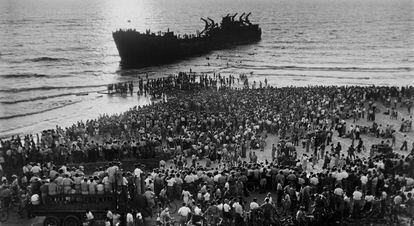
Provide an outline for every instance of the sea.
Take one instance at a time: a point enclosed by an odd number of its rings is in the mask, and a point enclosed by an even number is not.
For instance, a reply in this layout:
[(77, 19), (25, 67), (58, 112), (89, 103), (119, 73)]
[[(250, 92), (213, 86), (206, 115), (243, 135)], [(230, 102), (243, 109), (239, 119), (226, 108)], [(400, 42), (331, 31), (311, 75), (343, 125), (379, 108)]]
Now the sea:
[[(36, 133), (42, 130), (53, 128), (57, 125), (64, 127), (80, 121), (95, 118), (102, 114), (117, 114), (137, 105), (150, 104), (152, 99), (136, 95), (103, 95), (107, 84), (137, 80), (147, 75), (151, 78), (166, 76), (182, 71), (188, 71), (237, 75), (246, 74), (250, 80), (265, 81), (274, 86), (338, 85), (343, 86), (358, 85), (401, 86), (414, 85), (414, 0), (174, 0), (0, 0), (0, 137), (7, 137), (16, 134)], [(125, 69), (120, 66), (120, 59), (111, 33), (118, 29), (132, 28), (144, 32), (148, 29), (154, 32), (171, 30), (178, 34), (193, 33), (204, 28), (204, 23), (199, 19), (209, 17), (218, 22), (224, 15), (251, 11), (250, 21), (260, 24), (263, 32), (261, 42), (213, 52), (166, 65), (139, 69)]]

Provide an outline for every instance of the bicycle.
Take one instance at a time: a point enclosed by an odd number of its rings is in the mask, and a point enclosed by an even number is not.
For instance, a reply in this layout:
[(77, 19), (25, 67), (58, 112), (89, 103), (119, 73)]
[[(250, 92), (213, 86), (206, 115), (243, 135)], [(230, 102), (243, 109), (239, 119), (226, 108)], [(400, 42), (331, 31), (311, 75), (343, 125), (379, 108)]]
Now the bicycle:
[(192, 215), (190, 219), (187, 223), (187, 226), (200, 226), (209, 225), (207, 224), (207, 220), (204, 216)]
[(224, 221), (222, 217), (218, 217), (208, 216), (206, 218), (205, 216), (205, 221), (204, 225), (211, 226), (223, 226), (226, 225), (222, 222)]
[(281, 223), (278, 225), (287, 226), (292, 226), (296, 225), (293, 219), (293, 217), (289, 216), (287, 217), (286, 217), (279, 219), (279, 223)]

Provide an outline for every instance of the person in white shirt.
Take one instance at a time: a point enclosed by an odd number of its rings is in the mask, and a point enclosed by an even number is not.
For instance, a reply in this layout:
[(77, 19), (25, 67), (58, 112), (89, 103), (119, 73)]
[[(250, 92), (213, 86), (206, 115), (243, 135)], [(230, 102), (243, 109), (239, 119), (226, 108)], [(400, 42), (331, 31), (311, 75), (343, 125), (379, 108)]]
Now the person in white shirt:
[(140, 225), (145, 225), (144, 222), (142, 215), (139, 211), (136, 215), (135, 221), (135, 225), (139, 226)]
[(360, 179), (361, 183), (362, 193), (365, 194), (366, 190), (366, 186), (368, 181), (368, 177), (366, 175), (362, 174)]
[(223, 214), (224, 218), (227, 218), (225, 219), (230, 220), (231, 218), (231, 214), (230, 212), (231, 208), (229, 204), (228, 204), (229, 202), (226, 198), (223, 205)]
[(183, 201), (185, 204), (188, 204), (189, 200), (191, 196), (191, 193), (189, 191), (185, 190), (184, 189), (182, 193)]
[(38, 194), (33, 194), (35, 195), (32, 195), (30, 200), (31, 200), (32, 205), (40, 205), (40, 198)]
[(315, 174), (312, 178), (311, 176), (310, 182), (312, 185), (317, 186), (319, 182), (317, 177), (316, 176)]
[(373, 195), (368, 195), (366, 196), (365, 197), (365, 201), (369, 203), (373, 201), (375, 198)]
[(105, 193), (105, 191), (104, 184), (100, 183), (98, 185), (97, 183), (96, 190), (97, 190), (97, 194), (101, 194), (100, 195)]
[(115, 189), (115, 184), (116, 186), (115, 181), (116, 181), (115, 174), (117, 173), (118, 169), (118, 167), (113, 163), (112, 162), (110, 166), (107, 170), (108, 176), (108, 181), (110, 184), (112, 189)]
[(220, 174), (216, 174), (213, 178), (214, 182), (217, 183), (218, 183), (218, 180), (221, 175)]
[(342, 197), (344, 192), (342, 188), (338, 185), (336, 185), (336, 188), (334, 190), (334, 194), (338, 196)]
[(235, 214), (235, 225), (242, 225), (243, 223), (243, 208), (239, 202), (242, 202), (242, 198), (239, 198), (239, 201), (234, 202), (232, 207), (233, 207)]
[(163, 169), (165, 167), (166, 163), (164, 160), (160, 160), (159, 164), (159, 168)]
[(106, 209), (106, 218), (110, 219), (112, 222), (113, 217), (113, 213), (108, 209)]
[(134, 170), (134, 176), (139, 177), (141, 177), (141, 175), (143, 172), (139, 167), (137, 164), (136, 167)]
[(252, 202), (250, 204), (250, 211), (258, 208), (259, 206), (257, 202), (257, 198), (254, 198)]
[(138, 166), (138, 164), (134, 166), (136, 167), (133, 173), (134, 175), (134, 183), (136, 190), (137, 188), (137, 193), (140, 194), (141, 192), (141, 175), (143, 172)]
[(200, 215), (202, 215), (202, 211), (200, 207), (200, 204), (198, 204), (198, 205), (194, 207), (194, 215), (202, 216)]
[(107, 226), (111, 226), (112, 222), (113, 221), (107, 218), (105, 218), (105, 222), (104, 225)]
[(113, 226), (117, 226), (120, 222), (120, 217), (122, 216), (118, 213), (114, 212), (113, 217), (112, 224)]
[(194, 179), (191, 174), (187, 174), (184, 179), (184, 180), (187, 184), (191, 184), (190, 183), (194, 182)]
[(179, 219), (180, 225), (185, 225), (187, 223), (188, 219), (188, 217), (191, 212), (190, 207), (189, 209), (186, 205), (186, 203), (183, 203), (181, 208), (177, 212), (180, 217), (180, 221)]
[(94, 216), (90, 210), (88, 208), (86, 211), (86, 219), (88, 223), (88, 225), (93, 225), (94, 217)]
[(23, 174), (25, 175), (31, 171), (31, 167), (29, 163), (28, 164), (23, 166)]
[(362, 199), (362, 194), (360, 190), (359, 192), (359, 187), (356, 187), (356, 189), (353, 193), (353, 200), (356, 201), (361, 201)]
[(127, 213), (126, 218), (126, 220), (127, 226), (131, 226), (134, 225), (134, 219), (132, 214), (131, 213)]
[(237, 214), (241, 217), (243, 215), (243, 211), (242, 207), (238, 201), (234, 202), (236, 203), (233, 203), (232, 207), (233, 207), (235, 213)]
[(102, 181), (102, 182), (104, 185), (104, 189), (106, 193), (108, 193), (112, 192), (112, 186), (109, 180), (109, 177), (107, 176), (105, 176)]
[(67, 173), (67, 167), (64, 165), (63, 164), (59, 170), (62, 170), (64, 174)]
[(175, 178), (173, 177), (168, 177), (170, 178), (166, 180), (168, 181), (165, 182), (167, 182), (167, 186), (169, 187), (173, 187), (175, 183)]
[(223, 210), (223, 206), (224, 204), (223, 203), (219, 203), (218, 205), (217, 203), (217, 207), (221, 213)]
[(272, 204), (273, 204), (273, 200), (271, 196), (271, 195), (270, 191), (265, 198), (264, 201), (264, 203), (266, 199), (269, 199), (269, 203)]
[(208, 190), (204, 195), (204, 202), (206, 203), (210, 202), (210, 198), (211, 194), (210, 196), (210, 190)]
[(224, 188), (227, 190), (229, 190), (230, 187), (229, 182), (226, 182)]
[(30, 170), (32, 174), (39, 174), (41, 171), (41, 169), (39, 165), (34, 165)]
[(355, 189), (354, 193), (353, 191), (353, 196), (354, 206), (353, 211), (355, 215), (359, 215), (363, 206), (363, 202), (362, 197), (363, 196), (362, 192), (361, 192), (359, 187), (357, 186)]
[(167, 184), (167, 195), (169, 199), (171, 199), (173, 195), (174, 190), (175, 178), (171, 176), (166, 180)]

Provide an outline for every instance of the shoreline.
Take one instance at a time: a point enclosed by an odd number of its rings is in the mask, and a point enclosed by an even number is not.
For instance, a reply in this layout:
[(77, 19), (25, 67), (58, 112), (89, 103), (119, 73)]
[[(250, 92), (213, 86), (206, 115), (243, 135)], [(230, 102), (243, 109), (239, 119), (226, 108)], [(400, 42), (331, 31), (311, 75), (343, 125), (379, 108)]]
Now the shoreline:
[[(63, 106), (58, 106), (51, 109), (44, 110), (26, 115), (15, 117), (8, 116), (4, 119), (0, 119), (0, 123), (5, 127), (11, 127), (15, 122), (28, 121), (33, 122), (33, 116), (36, 120), (36, 116), (43, 117), (43, 119), (35, 123), (26, 124), (19, 127), (10, 128), (4, 131), (0, 132), (0, 139), (9, 139), (13, 136), (28, 134), (34, 134), (41, 133), (41, 131), (55, 128), (56, 125), (63, 127), (70, 126), (80, 121), (93, 120), (104, 114), (110, 115), (123, 113), (136, 106), (144, 106), (151, 103), (151, 97), (147, 96), (141, 96), (136, 94), (137, 84), (141, 77), (132, 80), (124, 81), (119, 83), (130, 82), (134, 82), (134, 91), (133, 95), (125, 95), (121, 94), (109, 95), (102, 93), (102, 90), (98, 92), (97, 91), (85, 92), (90, 99), (77, 101)], [(384, 87), (395, 87), (399, 89), (402, 87), (413, 87), (410, 84), (405, 86), (383, 85), (364, 84), (358, 85), (338, 84), (340, 85), (305, 85), (297, 84), (293, 85), (279, 84), (269, 84), (269, 86), (276, 88), (296, 88), (329, 87), (336, 87), (340, 88), (349, 87), (375, 87), (379, 88)], [(84, 112), (80, 115), (74, 116), (62, 114), (64, 112), (75, 112), (82, 108), (90, 112)], [(216, 73), (199, 73), (197, 71), (196, 76), (207, 75), (211, 76)], [(150, 77), (149, 80), (153, 80), (170, 76), (168, 75), (164, 76), (158, 76)], [(235, 73), (217, 73), (226, 78)], [(260, 77), (260, 80), (255, 80), (259, 84), (269, 77)], [(249, 79), (257, 75), (247, 74), (245, 76)], [(101, 105), (103, 108), (92, 111), (89, 109), (96, 108)], [(236, 87), (240, 87), (243, 85), (237, 82)], [(51, 121), (59, 122), (57, 124), (52, 125)], [(54, 117), (54, 115), (59, 115), (60, 113), (61, 117)], [(115, 106), (118, 110), (114, 110)], [(61, 118), (64, 120), (62, 124)]]
[[(145, 108), (158, 101), (153, 102), (154, 96), (149, 93), (143, 93), (139, 84), (133, 87), (138, 88), (138, 92), (122, 94), (109, 95), (100, 99), (122, 100), (118, 102), (118, 106), (110, 108), (114, 113), (108, 113), (96, 112), (97, 117), (91, 118), (93, 117), (86, 118), (80, 117), (74, 122), (69, 120), (62, 123), (56, 124), (57, 127), (51, 127), (40, 129), (41, 130), (33, 128), (31, 133), (24, 133), (26, 127), (22, 128), (20, 133), (1, 135), (0, 139), (4, 140), (8, 140), (15, 136), (19, 136), (22, 138), (27, 135), (32, 135), (36, 136), (47, 130), (55, 130), (58, 126), (62, 131), (62, 128), (67, 128), (75, 125), (80, 122), (84, 123), (91, 120), (94, 121), (104, 116), (109, 117), (118, 117), (137, 108)], [(299, 89), (305, 91), (319, 88), (324, 89), (346, 89), (344, 90), (353, 89), (381, 89), (385, 88), (390, 89), (401, 90), (401, 87), (389, 86), (338, 86), (334, 85), (328, 86), (323, 85), (317, 86), (310, 85), (306, 86), (297, 86), (275, 87), (265, 82), (248, 81), (249, 77), (246, 75), (240, 75), (239, 78), (230, 75), (221, 77), (222, 80), (215, 90), (220, 93), (220, 88), (229, 88), (234, 91), (242, 90), (253, 91), (259, 91), (263, 88), (273, 90), (293, 89), (294, 90)], [(219, 77), (214, 74), (190, 73), (200, 83), (200, 77), (205, 76), (209, 79)], [(168, 77), (161, 77), (159, 78), (150, 78), (143, 83), (144, 86), (159, 79), (165, 79)], [(194, 95), (207, 90), (194, 90), (187, 95)], [(401, 109), (399, 109), (399, 113), (407, 118), (410, 117), (412, 121), (412, 114), (407, 114), (401, 113)], [(381, 119), (381, 121), (376, 120), (380, 124), (390, 124), (388, 120)], [(373, 102), (382, 106), (382, 110), (385, 107), (377, 100)], [(102, 98), (102, 93), (98, 92), (95, 95)], [(412, 86), (402, 86), (403, 88), (412, 89)], [(225, 84), (230, 80), (233, 81), (232, 85)], [(399, 139), (402, 133), (397, 133)], [(412, 96), (407, 100), (413, 101)], [(409, 144), (414, 143), (411, 138)], [(367, 100), (365, 100), (364, 105), (367, 105)], [(134, 101), (138, 97), (138, 103)], [(366, 122), (363, 126), (369, 126)], [(55, 118), (60, 121), (61, 121), (61, 118)], [(247, 85), (250, 89), (245, 89)], [(172, 93), (173, 98), (176, 93)], [(402, 107), (403, 103), (400, 103), (401, 107)], [(179, 72), (184, 74), (186, 72)], [(174, 78), (170, 76), (167, 78)], [(393, 98), (389, 101), (392, 102)]]

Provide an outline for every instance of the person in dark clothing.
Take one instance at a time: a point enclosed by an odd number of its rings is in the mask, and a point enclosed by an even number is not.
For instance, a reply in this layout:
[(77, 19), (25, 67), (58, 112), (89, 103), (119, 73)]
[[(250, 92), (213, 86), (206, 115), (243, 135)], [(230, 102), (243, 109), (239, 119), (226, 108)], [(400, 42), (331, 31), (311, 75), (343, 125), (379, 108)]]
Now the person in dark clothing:
[(274, 214), (276, 210), (275, 208), (270, 202), (269, 198), (266, 198), (265, 202), (262, 206), (258, 207), (263, 210), (264, 218), (264, 225), (266, 226), (273, 225), (275, 221), (274, 220)]
[(348, 150), (348, 157), (352, 159), (355, 159), (355, 149), (353, 145), (351, 145)]
[(338, 142), (336, 147), (335, 150), (335, 154), (339, 156), (342, 149), (340, 142)]
[(408, 149), (408, 143), (406, 139), (406, 135), (404, 135), (404, 140), (402, 145), (400, 149), (401, 150), (407, 151)]

